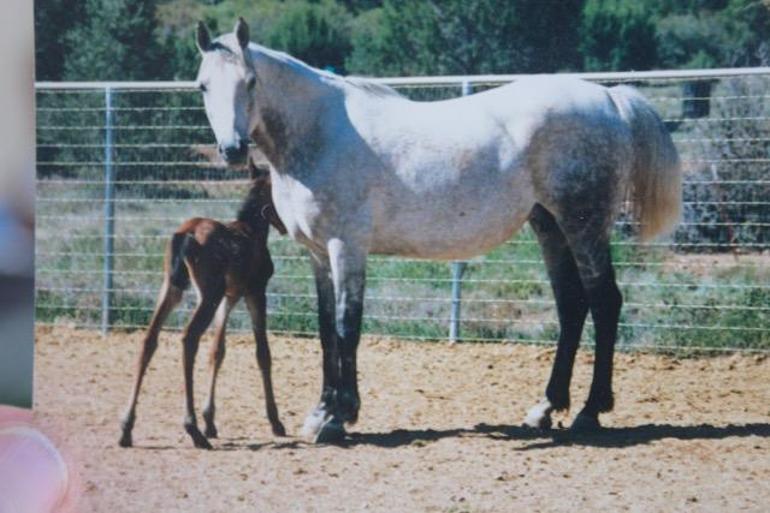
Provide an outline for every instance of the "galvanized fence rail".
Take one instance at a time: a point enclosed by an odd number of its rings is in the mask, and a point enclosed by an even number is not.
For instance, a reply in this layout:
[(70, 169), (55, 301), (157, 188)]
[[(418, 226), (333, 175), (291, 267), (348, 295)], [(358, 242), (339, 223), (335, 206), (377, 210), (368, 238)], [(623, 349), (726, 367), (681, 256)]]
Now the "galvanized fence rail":
[[(233, 217), (249, 183), (240, 172), (224, 168), (216, 161), (213, 141), (195, 84), (190, 82), (150, 83), (70, 83), (37, 83), (38, 156), (37, 313), (39, 325), (66, 324), (103, 330), (144, 328), (151, 312), (160, 282), (165, 241), (176, 226), (187, 217), (208, 216), (226, 220)], [(626, 300), (620, 328), (622, 348), (770, 351), (770, 231), (770, 82), (770, 68), (581, 74), (585, 78), (605, 83), (632, 83), (654, 102), (668, 124), (685, 163), (685, 216), (672, 238), (641, 246), (632, 236), (633, 222), (625, 216), (618, 220), (614, 248), (619, 278)], [(511, 341), (552, 344), (558, 327), (548, 281), (533, 234), (528, 229), (487, 256), (452, 264), (372, 256), (368, 274), (365, 327), (367, 333), (407, 338), (476, 341)], [(270, 242), (277, 270), (268, 290), (271, 330), (313, 336), (316, 331), (314, 290), (306, 255), (298, 245), (274, 234)], [(379, 80), (418, 100), (442, 99), (476, 92), (518, 79), (520, 75), (452, 77), (410, 77)], [(168, 325), (179, 329), (192, 306), (190, 298)], [(247, 315), (239, 311), (231, 322), (236, 330), (248, 329)], [(584, 341), (591, 343), (590, 325)]]

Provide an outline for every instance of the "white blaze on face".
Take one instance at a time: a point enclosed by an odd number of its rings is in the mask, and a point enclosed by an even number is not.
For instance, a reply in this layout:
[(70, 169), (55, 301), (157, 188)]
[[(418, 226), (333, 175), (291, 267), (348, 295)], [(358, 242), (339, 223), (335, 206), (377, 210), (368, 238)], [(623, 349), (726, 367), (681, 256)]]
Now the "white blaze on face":
[(236, 148), (248, 141), (250, 101), (248, 89), (249, 78), (244, 65), (234, 62), (234, 58), (222, 55), (220, 51), (206, 52), (201, 65), (197, 80), (203, 94), (204, 103), (206, 114), (220, 149), (229, 148)]

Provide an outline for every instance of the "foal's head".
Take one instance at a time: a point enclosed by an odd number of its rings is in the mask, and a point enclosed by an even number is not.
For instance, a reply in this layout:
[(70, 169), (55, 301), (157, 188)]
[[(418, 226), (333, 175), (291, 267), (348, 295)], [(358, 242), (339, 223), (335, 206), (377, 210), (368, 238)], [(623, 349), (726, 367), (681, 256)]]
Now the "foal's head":
[(252, 182), (251, 188), (244, 202), (238, 215), (238, 220), (248, 223), (249, 225), (269, 223), (282, 235), (287, 233), (286, 228), (276, 212), (272, 199), (271, 190), (271, 182), (269, 168), (261, 165), (257, 166), (253, 160), (249, 159), (249, 169)]
[(254, 101), (253, 94), (257, 79), (248, 49), (249, 41), (249, 29), (245, 21), (241, 18), (236, 25), (233, 33), (221, 36), (213, 41), (205, 24), (198, 23), (196, 42), (202, 56), (197, 78), (198, 86), (202, 92), (207, 117), (217, 140), (219, 153), (228, 164), (243, 164), (247, 161), (251, 113)]

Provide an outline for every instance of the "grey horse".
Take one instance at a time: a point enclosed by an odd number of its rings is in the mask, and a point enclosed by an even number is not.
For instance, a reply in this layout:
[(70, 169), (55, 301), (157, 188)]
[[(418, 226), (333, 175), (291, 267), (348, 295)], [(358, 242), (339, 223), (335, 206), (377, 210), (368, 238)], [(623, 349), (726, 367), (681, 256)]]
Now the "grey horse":
[(525, 424), (539, 429), (551, 426), (551, 412), (570, 407), (569, 385), (576, 351), (589, 310), (595, 325), (596, 354), (590, 395), (571, 426), (576, 430), (597, 429), (599, 413), (613, 409), (612, 363), (622, 302), (610, 256), (610, 230), (626, 199), (631, 203), (643, 240), (672, 229), (681, 211), (681, 169), (677, 152), (663, 123), (647, 100), (631, 87), (606, 87), (567, 76), (531, 77), (482, 93), (446, 101), (414, 102), (383, 85), (362, 79), (342, 77), (313, 68), (285, 54), (249, 42), (249, 28), (241, 18), (232, 32), (212, 40), (204, 24), (198, 24), (197, 41), (202, 57), (197, 79), (220, 153), (230, 165), (245, 161), (249, 138), (270, 159), (274, 204), (291, 237), (309, 248), (317, 286), (320, 335), (323, 352), (323, 382), (320, 402), (307, 418), (303, 431), (317, 441), (336, 441), (345, 436), (344, 424), (356, 422), (360, 408), (356, 364), (363, 309), (366, 261), (369, 253), (432, 259), (463, 259), (482, 254), (511, 238), (528, 220), (540, 243), (556, 300), (560, 332), (553, 370), (542, 400), (527, 413)]

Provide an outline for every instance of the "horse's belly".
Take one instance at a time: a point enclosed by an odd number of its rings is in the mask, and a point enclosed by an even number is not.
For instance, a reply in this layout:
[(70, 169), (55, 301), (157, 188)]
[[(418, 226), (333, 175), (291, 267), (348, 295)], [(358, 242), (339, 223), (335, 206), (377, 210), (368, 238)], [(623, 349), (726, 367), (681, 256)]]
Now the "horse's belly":
[(426, 198), (417, 202), (403, 202), (386, 218), (375, 224), (370, 252), (376, 254), (397, 255), (406, 257), (449, 260), (470, 258), (487, 252), (511, 238), (525, 223), (534, 204), (533, 195), (526, 187), (515, 191), (500, 191), (461, 205), (456, 202), (449, 202), (436, 198)]

